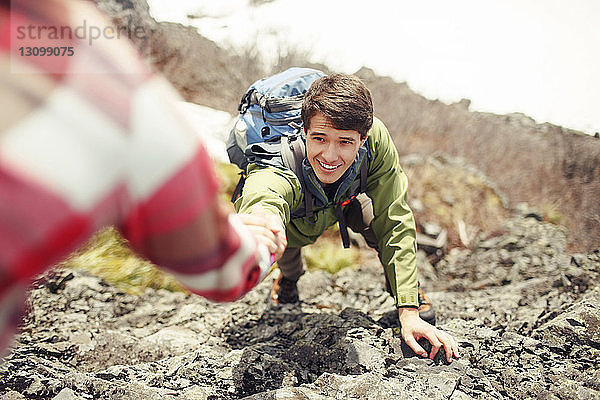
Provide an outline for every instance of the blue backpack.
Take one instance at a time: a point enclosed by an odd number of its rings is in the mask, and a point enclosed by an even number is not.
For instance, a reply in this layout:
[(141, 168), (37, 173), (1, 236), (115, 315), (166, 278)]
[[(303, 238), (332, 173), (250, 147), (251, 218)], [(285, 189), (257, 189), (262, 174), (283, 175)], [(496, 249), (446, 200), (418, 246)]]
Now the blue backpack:
[[(243, 96), (238, 107), (239, 115), (226, 143), (227, 151), (230, 161), (235, 164), (242, 170), (240, 179), (234, 191), (231, 201), (237, 200), (241, 195), (246, 176), (246, 168), (250, 162), (262, 166), (270, 166), (289, 169), (298, 177), (305, 200), (300, 208), (292, 211), (292, 218), (311, 218), (313, 214), (313, 196), (307, 188), (302, 172), (302, 163), (306, 156), (305, 143), (301, 128), (301, 111), (304, 95), (314, 81), (325, 75), (323, 72), (309, 68), (292, 67), (280, 73), (254, 82)], [(345, 220), (341, 207), (347, 203), (336, 204), (336, 213), (340, 226), (340, 231), (344, 247), (349, 247), (349, 239)], [(368, 162), (364, 162), (360, 170), (360, 177), (350, 190), (355, 194), (366, 191), (366, 181)]]
[(301, 125), (301, 108), (304, 95), (313, 82), (325, 74), (320, 71), (308, 68), (292, 67), (278, 74), (259, 80), (252, 84), (242, 98), (238, 107), (239, 116), (227, 142), (227, 150), (230, 161), (245, 171), (248, 163), (256, 163), (260, 165), (283, 166), (294, 170), (294, 165), (286, 165), (291, 159), (285, 156), (285, 160), (280, 160), (281, 139), (286, 138), (290, 141), (294, 141), (299, 136)]

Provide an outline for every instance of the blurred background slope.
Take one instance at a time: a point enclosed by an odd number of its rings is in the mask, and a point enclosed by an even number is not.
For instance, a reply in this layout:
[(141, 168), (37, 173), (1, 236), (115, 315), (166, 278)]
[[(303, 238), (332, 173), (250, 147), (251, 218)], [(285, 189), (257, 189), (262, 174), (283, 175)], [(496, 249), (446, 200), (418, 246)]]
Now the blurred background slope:
[[(600, 139), (548, 123), (538, 124), (527, 115), (516, 113), (505, 115), (469, 111), (470, 100), (464, 99), (454, 104), (428, 99), (416, 93), (405, 82), (396, 82), (392, 78), (378, 75), (368, 68), (363, 68), (356, 72), (373, 92), (376, 113), (388, 126), (401, 156), (416, 154), (426, 157), (437, 154), (456, 159), (453, 169), (446, 168), (442, 171), (424, 170), (416, 164), (405, 166), (411, 179), (410, 196), (418, 207), (415, 211), (420, 221), (435, 222), (449, 231), (449, 246), (469, 245), (460, 240), (459, 227), (483, 238), (499, 229), (505, 216), (520, 203), (527, 203), (545, 220), (562, 225), (568, 230), (569, 251), (588, 251), (600, 248)], [(327, 66), (307, 62), (309, 50), (281, 49), (274, 57), (273, 65), (266, 67), (256, 46), (249, 46), (243, 51), (226, 50), (197, 33), (197, 29), (174, 23), (156, 22), (150, 14), (148, 4), (143, 0), (95, 0), (98, 4), (118, 25), (132, 30), (141, 26), (149, 35), (143, 39), (134, 39), (136, 45), (145, 57), (175, 85), (187, 101), (227, 111), (234, 115), (241, 95), (252, 82), (273, 72), (295, 65), (312, 66), (331, 73)], [(483, 174), (484, 178), (478, 185), (475, 178), (451, 178), (446, 175), (454, 169), (461, 169), (457, 174)], [(480, 201), (491, 190), (495, 191), (500, 201)], [(432, 206), (432, 192), (438, 192), (439, 201)], [(476, 210), (477, 217), (467, 214), (465, 210)], [(471, 183), (459, 186), (461, 180)]]

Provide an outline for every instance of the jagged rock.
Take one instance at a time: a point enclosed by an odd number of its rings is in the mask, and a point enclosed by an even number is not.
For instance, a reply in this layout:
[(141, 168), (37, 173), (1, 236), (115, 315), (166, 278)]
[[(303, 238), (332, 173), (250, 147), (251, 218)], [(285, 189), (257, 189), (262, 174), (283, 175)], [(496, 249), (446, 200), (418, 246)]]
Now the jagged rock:
[(544, 346), (560, 354), (580, 357), (583, 362), (588, 361), (592, 365), (600, 366), (600, 288), (596, 287), (569, 308), (541, 326), (534, 331), (534, 337), (540, 341)]
[(284, 388), (246, 397), (247, 400), (290, 399), (306, 398), (311, 399), (372, 399), (376, 400), (393, 399), (449, 399), (471, 398), (467, 396), (463, 397), (453, 395), (461, 375), (457, 373), (441, 372), (424, 379), (418, 378), (414, 379), (403, 375), (388, 378), (372, 373), (367, 373), (356, 376), (346, 376), (328, 373), (324, 374), (312, 384), (303, 385), (297, 388)]
[[(439, 327), (456, 336), (463, 357), (447, 365), (442, 350), (434, 360), (418, 358), (401, 339), (393, 302), (385, 290), (381, 267), (374, 256), (360, 266), (329, 275), (321, 271), (308, 272), (300, 279), (301, 306), (268, 307), (265, 301), (270, 283), (269, 278), (237, 303), (217, 304), (183, 293), (149, 290), (139, 296), (126, 295), (95, 277), (77, 271), (55, 270), (30, 293), (31, 306), (13, 351), (0, 364), (0, 397), (5, 398), (28, 398), (51, 399), (57, 397), (119, 399), (261, 399), (400, 398), (457, 399), (599, 398), (600, 321), (600, 252), (566, 256), (564, 231), (530, 217), (520, 217), (507, 223), (505, 234), (486, 241), (471, 250), (454, 251), (433, 267), (436, 279), (427, 283), (437, 291), (429, 291), (437, 311)], [(526, 257), (525, 268), (513, 267)], [(494, 274), (495, 269), (503, 269), (504, 276)]]
[(478, 289), (493, 286), (501, 286), (513, 282), (517, 282), (538, 277), (550, 276), (556, 278), (570, 270), (571, 258), (566, 252), (566, 232), (560, 227), (547, 223), (542, 223), (535, 218), (525, 218), (511, 219), (505, 226), (506, 234), (476, 243), (473, 251), (454, 249), (441, 261), (436, 266), (436, 270), (440, 279), (436, 286), (457, 290), (461, 288), (471, 288)]
[(84, 398), (80, 396), (77, 395), (72, 389), (68, 388), (64, 388), (52, 399), (55, 400), (83, 400)]
[(26, 399), (24, 396), (17, 392), (13, 391), (9, 391), (3, 395), (3, 400), (19, 400)]

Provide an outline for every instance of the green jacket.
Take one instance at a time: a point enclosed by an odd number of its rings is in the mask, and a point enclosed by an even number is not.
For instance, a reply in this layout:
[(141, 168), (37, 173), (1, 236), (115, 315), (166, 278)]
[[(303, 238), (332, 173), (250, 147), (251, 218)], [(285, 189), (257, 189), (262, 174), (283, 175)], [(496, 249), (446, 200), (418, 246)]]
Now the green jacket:
[[(366, 194), (370, 197), (373, 203), (374, 218), (372, 225), (381, 252), (380, 257), (391, 286), (396, 306), (418, 306), (418, 282), (416, 266), (416, 232), (413, 214), (407, 204), (407, 178), (400, 166), (397, 152), (387, 129), (381, 121), (375, 118), (367, 140), (368, 152), (360, 151), (353, 165), (341, 179), (353, 180), (358, 174), (358, 164), (370, 155), (371, 159), (369, 163)], [(289, 247), (301, 247), (313, 243), (330, 226), (337, 222), (333, 202), (317, 204), (311, 222), (305, 218), (292, 218), (292, 212), (303, 204), (304, 200), (299, 180), (293, 172), (287, 169), (272, 167), (260, 167), (255, 164), (249, 164), (247, 171), (247, 177), (241, 197), (234, 204), (238, 213), (249, 212), (253, 204), (260, 203), (266, 211), (279, 216), (285, 225)], [(306, 159), (304, 165), (308, 183), (313, 182), (313, 174)], [(317, 195), (316, 200), (328, 198), (319, 195), (323, 190), (318, 184), (313, 189)], [(335, 199), (343, 199), (345, 193), (338, 193)]]

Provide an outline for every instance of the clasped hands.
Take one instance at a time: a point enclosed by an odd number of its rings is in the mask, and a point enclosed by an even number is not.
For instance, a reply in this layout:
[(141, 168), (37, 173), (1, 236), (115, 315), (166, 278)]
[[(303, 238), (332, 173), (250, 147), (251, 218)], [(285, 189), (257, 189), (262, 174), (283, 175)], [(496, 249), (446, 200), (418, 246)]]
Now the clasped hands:
[(266, 246), (270, 253), (274, 255), (274, 260), (277, 261), (282, 255), (287, 245), (287, 239), (285, 229), (281, 220), (277, 215), (266, 213), (263, 207), (259, 204), (256, 204), (251, 207), (250, 213), (242, 213), (238, 214), (239, 218), (255, 237), (258, 242)]

